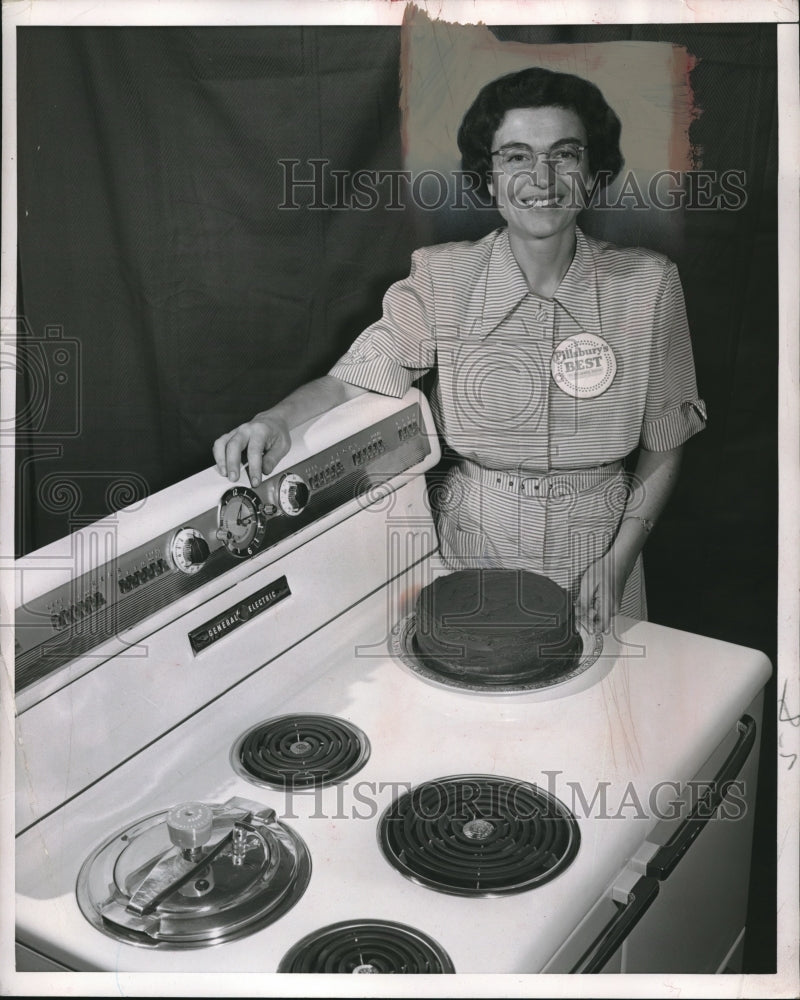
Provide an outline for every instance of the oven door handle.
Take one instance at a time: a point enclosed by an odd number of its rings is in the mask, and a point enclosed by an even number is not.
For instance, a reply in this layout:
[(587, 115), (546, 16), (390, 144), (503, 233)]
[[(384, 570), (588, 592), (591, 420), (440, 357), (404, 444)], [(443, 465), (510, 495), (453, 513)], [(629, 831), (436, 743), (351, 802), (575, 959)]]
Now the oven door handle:
[(691, 813), (667, 842), (657, 851), (646, 865), (645, 874), (663, 881), (668, 877), (721, 804), (748, 757), (755, 743), (757, 728), (755, 720), (750, 715), (744, 715), (737, 723), (738, 736), (735, 744), (716, 776), (700, 797)]
[(623, 900), (614, 900), (617, 912), (571, 970), (572, 974), (593, 974), (600, 973), (657, 897), (659, 889), (659, 883), (657, 879), (644, 876), (638, 879), (625, 895)]

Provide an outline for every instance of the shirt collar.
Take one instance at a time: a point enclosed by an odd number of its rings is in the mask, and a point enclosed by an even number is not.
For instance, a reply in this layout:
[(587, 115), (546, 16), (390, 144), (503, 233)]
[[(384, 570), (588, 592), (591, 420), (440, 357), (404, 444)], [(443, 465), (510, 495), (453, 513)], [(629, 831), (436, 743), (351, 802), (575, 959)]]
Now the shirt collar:
[(577, 228), (576, 252), (570, 267), (556, 290), (554, 298), (559, 304), (581, 328), (584, 332), (602, 336), (596, 267), (593, 249), (581, 230)]
[[(483, 303), (476, 302), (480, 309), (481, 321), (480, 335), (483, 339), (514, 311), (529, 292), (526, 280), (511, 250), (507, 230), (503, 229), (496, 234), (483, 283), (479, 282), (473, 294)], [(596, 272), (592, 248), (580, 229), (576, 227), (576, 251), (569, 268), (554, 294), (554, 299), (585, 332), (601, 335)]]

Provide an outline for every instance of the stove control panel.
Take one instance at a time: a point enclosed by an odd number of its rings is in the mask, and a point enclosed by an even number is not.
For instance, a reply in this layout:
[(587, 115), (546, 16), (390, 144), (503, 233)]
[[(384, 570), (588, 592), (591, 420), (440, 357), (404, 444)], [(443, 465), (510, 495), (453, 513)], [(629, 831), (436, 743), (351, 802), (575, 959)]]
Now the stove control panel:
[[(129, 629), (242, 563), (289, 539), (298, 546), (315, 533), (307, 530), (317, 521), (360, 497), (359, 510), (368, 505), (369, 496), (379, 496), (375, 488), (423, 462), (432, 452), (420, 404), (414, 403), (264, 480), (256, 489), (241, 485), (221, 489), (216, 507), (201, 511), (185, 523), (169, 524), (144, 544), (121, 553), (16, 608), (16, 684), (19, 691)], [(145, 503), (140, 516), (151, 516)]]

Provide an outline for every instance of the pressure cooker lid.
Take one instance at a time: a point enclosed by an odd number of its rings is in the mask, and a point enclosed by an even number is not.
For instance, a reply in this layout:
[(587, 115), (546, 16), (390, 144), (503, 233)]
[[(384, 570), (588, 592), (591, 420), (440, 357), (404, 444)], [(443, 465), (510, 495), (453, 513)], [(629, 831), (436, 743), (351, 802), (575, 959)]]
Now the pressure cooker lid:
[(311, 869), (309, 853), (301, 837), (276, 819), (274, 811), (238, 797), (221, 804), (184, 803), (141, 819), (109, 838), (91, 853), (79, 872), (76, 892), (80, 909), (93, 926), (112, 937), (129, 944), (154, 948), (197, 948), (239, 938), (273, 922), (295, 904), (307, 887)]

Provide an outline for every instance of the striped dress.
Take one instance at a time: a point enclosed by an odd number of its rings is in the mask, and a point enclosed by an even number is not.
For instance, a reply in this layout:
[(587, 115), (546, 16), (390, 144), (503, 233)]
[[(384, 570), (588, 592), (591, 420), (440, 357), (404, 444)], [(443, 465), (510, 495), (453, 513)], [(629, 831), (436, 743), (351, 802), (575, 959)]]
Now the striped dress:
[[(610, 547), (629, 498), (630, 484), (621, 461), (639, 446), (654, 451), (676, 448), (705, 425), (705, 407), (698, 395), (682, 290), (675, 265), (661, 254), (640, 248), (622, 248), (586, 237), (578, 228), (574, 259), (551, 300), (530, 292), (502, 228), (473, 243), (449, 243), (416, 250), (408, 277), (387, 290), (382, 318), (364, 331), (330, 373), (367, 390), (402, 397), (414, 381), (433, 368), (437, 374), (430, 400), (440, 435), (459, 458), (433, 492), (442, 557), (453, 567), (492, 566), (529, 569), (549, 576), (576, 595), (584, 569)], [(646, 617), (641, 558), (628, 579), (621, 610), (635, 617)], [(576, 358), (598, 352), (602, 344), (602, 362)], [(575, 368), (589, 368), (584, 382)]]

